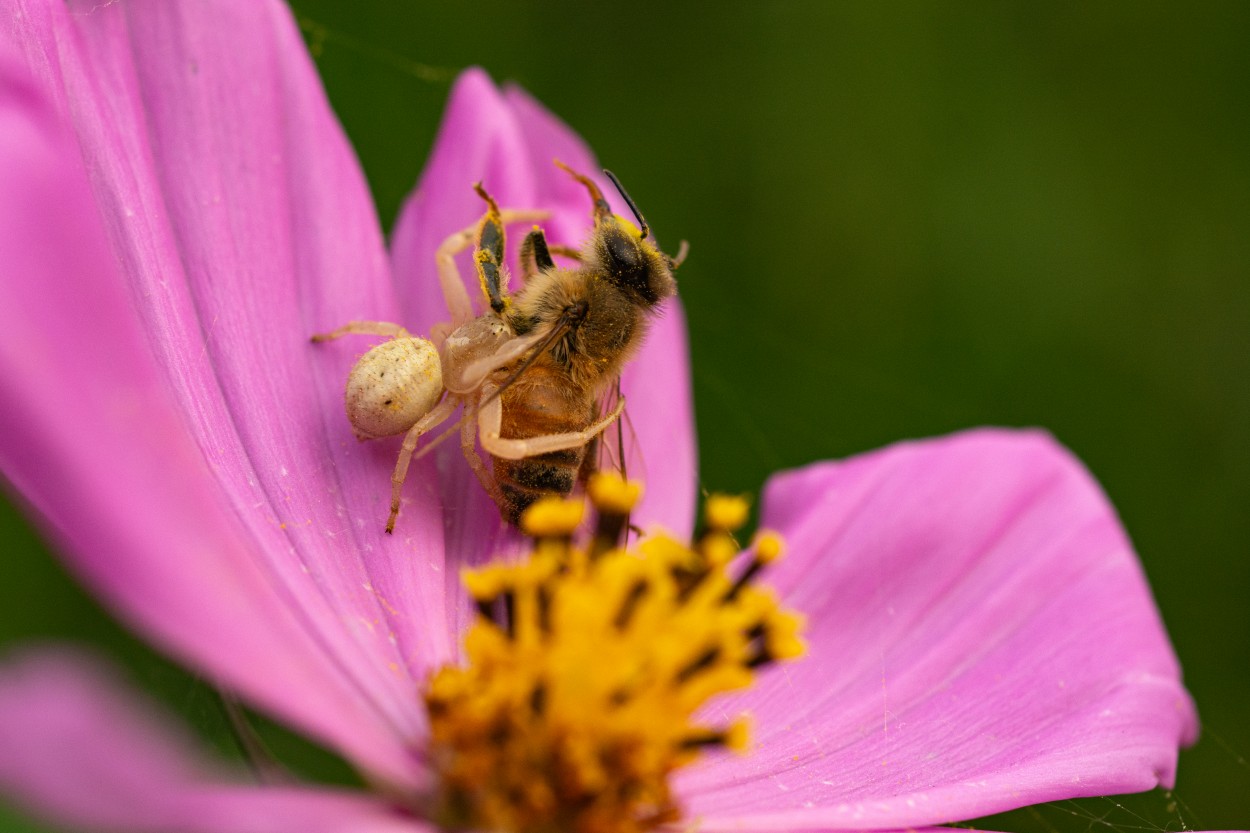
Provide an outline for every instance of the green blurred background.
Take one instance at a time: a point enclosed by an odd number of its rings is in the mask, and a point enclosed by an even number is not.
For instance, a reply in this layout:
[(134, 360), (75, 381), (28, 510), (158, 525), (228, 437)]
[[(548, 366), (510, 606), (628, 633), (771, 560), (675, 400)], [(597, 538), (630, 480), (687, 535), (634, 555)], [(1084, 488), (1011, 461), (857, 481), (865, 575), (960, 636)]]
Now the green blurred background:
[[(387, 228), (422, 167), (454, 72), (472, 63), (524, 86), (578, 130), (627, 184), (664, 241), (690, 240), (693, 251), (679, 278), (690, 321), (704, 486), (754, 492), (777, 469), (979, 424), (1044, 425), (1084, 459), (1109, 492), (1137, 545), (1204, 719), (1204, 739), (1183, 755), (1176, 793), (1064, 803), (982, 822), (1002, 828), (1040, 830), (1229, 828), (1250, 825), (1250, 384), (1250, 4), (1205, 4), (805, 3), (718, 3), (713, 14), (669, 4), (413, 4), (296, 0), (295, 6), (337, 112), (356, 145)], [(0, 641), (63, 638), (97, 643), (230, 755), (234, 751), (220, 708), (210, 691), (121, 632), (61, 571), (15, 509), (0, 509), (8, 566), (0, 591)], [(267, 740), (299, 769), (318, 777), (349, 779), (342, 764), (265, 723)], [(0, 810), (0, 830), (42, 830)]]

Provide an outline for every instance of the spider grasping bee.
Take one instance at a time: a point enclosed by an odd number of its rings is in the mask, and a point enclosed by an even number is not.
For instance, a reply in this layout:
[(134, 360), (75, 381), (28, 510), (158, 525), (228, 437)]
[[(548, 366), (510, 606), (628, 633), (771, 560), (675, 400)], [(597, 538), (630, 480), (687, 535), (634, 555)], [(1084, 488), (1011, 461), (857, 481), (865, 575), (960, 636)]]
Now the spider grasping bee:
[[(543, 495), (566, 496), (594, 470), (595, 459), (588, 449), (621, 414), (625, 403), (619, 396), (610, 411), (604, 406), (625, 362), (635, 353), (659, 304), (677, 291), (672, 272), (684, 258), (685, 246), (674, 259), (648, 241), (648, 225), (614, 176), (605, 171), (632, 210), (639, 226), (613, 213), (595, 182), (556, 161), (557, 165), (588, 189), (595, 226), (579, 250), (549, 245), (543, 231), (535, 225), (520, 245), (521, 289), (511, 294), (504, 260), (506, 224), (545, 218), (542, 212), (502, 211), (480, 184), (473, 186), (488, 208), (480, 223), (447, 237), (436, 253), (439, 279), (453, 321), (433, 328), (430, 339), (415, 336), (397, 324), (357, 321), (311, 339), (324, 342), (350, 333), (392, 337), (361, 356), (348, 377), (346, 411), (358, 438), (367, 439), (406, 433), (392, 477), (392, 497), (386, 532), (392, 532), (400, 507), (401, 489), (420, 437), (446, 420), (461, 403), (465, 408), (460, 441), (465, 458), (507, 522), (516, 525), (524, 509)], [(490, 309), (475, 318), (454, 258), (472, 244), (478, 280)], [(551, 252), (578, 260), (577, 268), (559, 267)], [(491, 463), (489, 468), (476, 449), (475, 436)]]

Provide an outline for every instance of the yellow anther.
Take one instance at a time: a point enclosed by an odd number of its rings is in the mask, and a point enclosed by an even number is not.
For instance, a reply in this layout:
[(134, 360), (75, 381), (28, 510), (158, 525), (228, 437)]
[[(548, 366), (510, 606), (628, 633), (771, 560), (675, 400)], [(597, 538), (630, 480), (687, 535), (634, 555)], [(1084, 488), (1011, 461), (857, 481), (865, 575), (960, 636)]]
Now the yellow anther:
[(722, 567), (729, 563), (738, 552), (738, 548), (732, 537), (725, 533), (711, 533), (700, 544), (700, 549), (710, 567), (717, 568)]
[(750, 619), (757, 621), (767, 620), (776, 614), (778, 605), (775, 595), (770, 588), (752, 585), (743, 589), (736, 597), (737, 607), (743, 615)]
[(750, 723), (745, 717), (734, 722), (725, 732), (723, 743), (726, 748), (739, 753), (746, 752), (750, 741)]
[(461, 571), (461, 579), (471, 597), (480, 601), (488, 601), (497, 597), (504, 590), (504, 573), (492, 566), (474, 570), (466, 569)]
[(730, 531), (736, 530), (745, 524), (749, 515), (750, 505), (745, 497), (715, 494), (709, 496), (705, 504), (705, 519), (708, 526), (715, 529)]
[(432, 677), (427, 689), (427, 702), (442, 702), (450, 700), (463, 694), (465, 689), (462, 677), (448, 672), (446, 668)]
[(804, 619), (801, 615), (789, 612), (775, 612), (769, 619), (765, 640), (769, 655), (775, 659), (790, 659), (802, 656), (807, 652), (806, 644), (798, 635), (804, 625)]
[(640, 553), (648, 563), (657, 564), (667, 568), (695, 569), (703, 560), (686, 545), (663, 533), (657, 533), (644, 538), (639, 545)]
[(755, 556), (764, 565), (770, 564), (779, 559), (784, 553), (785, 543), (783, 538), (778, 533), (766, 530), (759, 533), (756, 538), (755, 545)]
[(598, 472), (590, 479), (587, 491), (592, 502), (600, 512), (622, 515), (628, 514), (636, 506), (642, 495), (643, 487), (639, 481), (628, 481), (614, 472)]
[(521, 528), (528, 535), (538, 538), (558, 538), (571, 536), (581, 523), (584, 513), (584, 504), (579, 500), (548, 497), (536, 502), (526, 509), (521, 518)]
[[(504, 635), (495, 627), (472, 627), (467, 633), (465, 639), (465, 655), (475, 663), (485, 663), (498, 662), (511, 648), (508, 637)], [(440, 676), (453, 669), (445, 668), (440, 671)]]

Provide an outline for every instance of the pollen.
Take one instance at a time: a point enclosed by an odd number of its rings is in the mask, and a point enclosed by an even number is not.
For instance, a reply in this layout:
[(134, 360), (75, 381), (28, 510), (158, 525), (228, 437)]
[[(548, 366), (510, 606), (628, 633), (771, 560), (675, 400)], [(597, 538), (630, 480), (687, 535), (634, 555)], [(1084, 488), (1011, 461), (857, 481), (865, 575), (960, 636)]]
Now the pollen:
[(780, 538), (771, 532), (759, 536), (750, 552), (739, 553), (724, 524), (714, 524), (692, 544), (658, 532), (627, 548), (622, 542), (627, 518), (641, 493), (639, 485), (608, 477), (596, 479), (589, 490), (599, 518), (585, 545), (575, 544), (573, 501), (532, 506), (522, 527), (536, 539), (531, 554), (516, 562), (491, 564), (463, 575), (479, 615), (465, 637), (464, 665), (445, 667), (432, 676), (424, 694), (431, 730), (429, 757), (439, 785), (431, 798), (435, 820), (446, 827), (525, 833), (640, 833), (680, 820), (681, 811), (668, 785), (672, 772), (713, 751), (749, 751), (749, 722), (744, 716), (725, 725), (707, 725), (695, 716), (712, 697), (749, 686), (763, 666), (802, 654), (801, 617), (781, 607), (774, 594), (754, 581), (765, 565), (782, 556)]
[(744, 525), (748, 517), (750, 504), (743, 496), (713, 495), (708, 498), (705, 507), (705, 519), (710, 528), (731, 532)]
[(536, 538), (562, 538), (571, 536), (581, 523), (584, 513), (584, 505), (579, 501), (548, 497), (540, 500), (529, 507), (522, 516), (521, 528), (526, 534)]
[(588, 489), (591, 500), (601, 512), (606, 511), (619, 514), (628, 514), (642, 497), (642, 483), (635, 481), (629, 481), (613, 473), (599, 472), (591, 478)]
[(755, 547), (756, 557), (765, 564), (769, 564), (781, 557), (784, 551), (784, 541), (777, 533), (769, 531), (764, 531), (756, 538)]

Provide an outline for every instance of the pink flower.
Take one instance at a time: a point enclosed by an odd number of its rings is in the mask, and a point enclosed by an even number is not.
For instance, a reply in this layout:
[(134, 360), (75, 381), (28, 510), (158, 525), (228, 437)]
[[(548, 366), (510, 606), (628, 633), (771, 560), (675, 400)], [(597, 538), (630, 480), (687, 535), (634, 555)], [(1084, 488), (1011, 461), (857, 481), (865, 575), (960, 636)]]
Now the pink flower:
[[(458, 81), (432, 161), (397, 227), (389, 260), (360, 170), (327, 104), (288, 11), (264, 0), (135, 4), (7, 0), (0, 46), (0, 467), (83, 579), (131, 624), (178, 658), (346, 756), (378, 792), (250, 785), (216, 766), (92, 664), (58, 651), (13, 658), (0, 672), (0, 788), (59, 823), (111, 830), (266, 831), (417, 830), (431, 825), (396, 809), (392, 799), (427, 787), (426, 719), (417, 690), (430, 672), (455, 658), (468, 609), (457, 570), (513, 543), (456, 453), (425, 461), (412, 473), (396, 536), (382, 535), (394, 446), (355, 443), (341, 411), (342, 378), (361, 344), (308, 345), (308, 335), (357, 317), (401, 321), (420, 332), (445, 315), (432, 274), (432, 246), (482, 210), (467, 185), (481, 177), (505, 206), (553, 208), (552, 238), (577, 242), (588, 221), (584, 193), (549, 164), (554, 155), (587, 172), (597, 167), (581, 141), (519, 89), (498, 90), (477, 70)], [(788, 604), (809, 615), (810, 658), (768, 672), (752, 690), (716, 703), (716, 716), (754, 715), (756, 746), (748, 756), (709, 756), (674, 783), (688, 815), (706, 830), (891, 829), (939, 824), (1041, 801), (1170, 785), (1178, 746), (1193, 739), (1196, 719), (1140, 568), (1109, 504), (1081, 465), (1043, 433), (979, 430), (776, 476), (763, 497), (763, 522), (787, 536), (793, 554), (769, 574)], [(681, 310), (670, 307), (624, 381), (650, 492), (638, 518), (688, 532), (693, 508), (694, 447)]]

